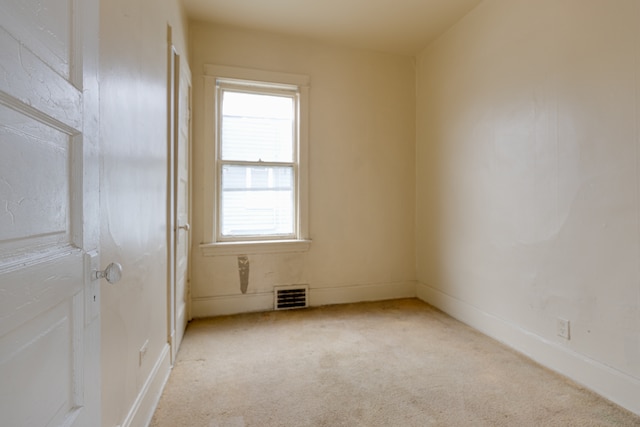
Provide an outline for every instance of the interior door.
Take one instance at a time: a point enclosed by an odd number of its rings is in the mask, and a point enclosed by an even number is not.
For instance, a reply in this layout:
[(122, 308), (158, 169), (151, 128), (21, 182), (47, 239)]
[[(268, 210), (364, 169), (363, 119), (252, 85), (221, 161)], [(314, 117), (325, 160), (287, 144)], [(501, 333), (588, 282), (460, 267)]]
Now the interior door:
[(175, 99), (177, 100), (175, 138), (175, 215), (177, 225), (175, 237), (175, 322), (175, 350), (179, 348), (186, 326), (188, 318), (189, 284), (190, 216), (190, 133), (191, 127), (190, 123), (191, 109), (190, 101), (191, 87), (190, 75), (186, 66), (180, 62), (180, 56), (175, 55), (175, 65), (177, 84), (177, 91)]
[(98, 0), (1, 0), (0, 6), (0, 424), (10, 426), (98, 426), (100, 422), (100, 368), (99, 359), (100, 327), (98, 282), (91, 279), (91, 270), (98, 267), (99, 221), (98, 95)]

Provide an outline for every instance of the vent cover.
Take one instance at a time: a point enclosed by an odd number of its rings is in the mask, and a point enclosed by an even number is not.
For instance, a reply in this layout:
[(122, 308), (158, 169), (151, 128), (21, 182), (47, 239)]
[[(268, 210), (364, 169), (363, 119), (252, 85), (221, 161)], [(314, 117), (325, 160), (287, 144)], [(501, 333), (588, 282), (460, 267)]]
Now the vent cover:
[(308, 301), (307, 297), (308, 286), (302, 285), (295, 285), (297, 286), (276, 287), (274, 288), (275, 310), (284, 310), (289, 309), (304, 308), (308, 307)]

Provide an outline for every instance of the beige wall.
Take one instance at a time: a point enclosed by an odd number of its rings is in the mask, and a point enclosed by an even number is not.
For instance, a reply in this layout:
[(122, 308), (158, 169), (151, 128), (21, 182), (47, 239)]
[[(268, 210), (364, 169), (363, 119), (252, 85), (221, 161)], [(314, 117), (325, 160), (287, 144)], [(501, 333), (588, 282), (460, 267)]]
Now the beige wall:
[[(310, 284), (311, 304), (321, 304), (415, 295), (414, 211), (415, 197), (414, 152), (415, 146), (415, 79), (413, 58), (338, 47), (307, 40), (221, 27), (193, 21), (190, 26), (190, 41), (194, 94), (194, 166), (192, 286), (193, 314), (199, 316), (228, 312), (267, 309), (273, 306), (271, 293), (274, 285)], [(250, 255), (249, 289), (246, 295), (241, 294), (236, 256), (203, 257), (197, 244), (205, 240), (202, 229), (203, 215), (203, 194), (214, 190), (203, 178), (204, 168), (211, 167), (210, 159), (203, 158), (204, 145), (213, 143), (204, 139), (203, 67), (206, 63), (309, 75), (311, 80), (310, 103), (310, 236), (313, 241), (309, 252), (300, 254)]]
[[(102, 426), (143, 426), (148, 417), (160, 386), (168, 371), (167, 332), (167, 282), (166, 217), (167, 143), (166, 129), (167, 79), (167, 23), (173, 27), (174, 39), (179, 51), (186, 55), (186, 24), (177, 0), (110, 0), (101, 2), (101, 181), (101, 257), (103, 266), (112, 261), (121, 262), (124, 272), (122, 280), (117, 285), (102, 284), (101, 302), (102, 316)], [(139, 350), (148, 339), (148, 349), (143, 361), (139, 364)]]
[[(639, 167), (640, 121), (640, 3), (635, 0), (598, 1), (514, 0), (487, 0), (418, 57), (417, 90), (417, 256), (419, 295), (465, 321), (583, 383), (640, 414), (640, 236)], [(571, 338), (568, 342), (556, 335), (556, 318), (571, 320)]]
[[(194, 90), (194, 176), (192, 294), (196, 316), (266, 308), (274, 285), (310, 283), (313, 304), (413, 295), (417, 268), (418, 296), (640, 414), (640, 384), (640, 210), (639, 151), (640, 5), (635, 1), (487, 0), (418, 57), (416, 77), (413, 58), (339, 47), (316, 42), (193, 22), (189, 28)], [(175, 0), (102, 1), (101, 17), (102, 265), (116, 259), (126, 270), (121, 284), (102, 287), (103, 426), (140, 425), (151, 407), (145, 406), (167, 368), (166, 325), (166, 24), (171, 23), (179, 50), (184, 54), (186, 25)], [(212, 189), (204, 182), (203, 133), (203, 65), (210, 63), (303, 74), (311, 76), (310, 159), (310, 252), (302, 254), (252, 255), (249, 292), (241, 296), (235, 256), (203, 257), (197, 245), (202, 241), (203, 193)], [(571, 320), (571, 338), (568, 342), (556, 336), (556, 318)], [(139, 366), (139, 349), (149, 339), (149, 351)]]

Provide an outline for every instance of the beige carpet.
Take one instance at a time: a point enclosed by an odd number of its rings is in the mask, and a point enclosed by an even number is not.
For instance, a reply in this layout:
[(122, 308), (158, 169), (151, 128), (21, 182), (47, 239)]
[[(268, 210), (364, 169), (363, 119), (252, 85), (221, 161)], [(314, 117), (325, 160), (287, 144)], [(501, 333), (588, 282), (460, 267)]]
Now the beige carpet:
[(194, 321), (189, 325), (175, 366), (151, 423), (152, 427), (337, 426), (640, 426), (640, 418), (542, 367), (418, 300), (409, 299), (325, 307), (295, 311), (260, 313)]

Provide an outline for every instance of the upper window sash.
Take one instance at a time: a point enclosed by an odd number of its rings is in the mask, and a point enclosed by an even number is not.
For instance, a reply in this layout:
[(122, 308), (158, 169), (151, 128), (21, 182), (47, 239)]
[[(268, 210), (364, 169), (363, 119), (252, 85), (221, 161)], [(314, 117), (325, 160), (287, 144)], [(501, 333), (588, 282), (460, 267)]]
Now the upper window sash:
[[(257, 85), (251, 82), (246, 84), (238, 83), (231, 83), (231, 80), (226, 79), (224, 80), (217, 80), (216, 89), (216, 160), (221, 161), (254, 161), (252, 160), (223, 156), (222, 137), (223, 128), (222, 125), (222, 114), (221, 107), (225, 91), (232, 93), (241, 93), (280, 96), (291, 99), (293, 110), (293, 121), (295, 126), (292, 130), (292, 136), (291, 156), (289, 160), (281, 162), (291, 164), (298, 163), (299, 159), (298, 153), (300, 138), (300, 107), (299, 109), (300, 95), (299, 88), (291, 85), (275, 85), (269, 86), (265, 84)], [(256, 161), (262, 160), (266, 163), (278, 163), (270, 159), (262, 159), (258, 158)]]

